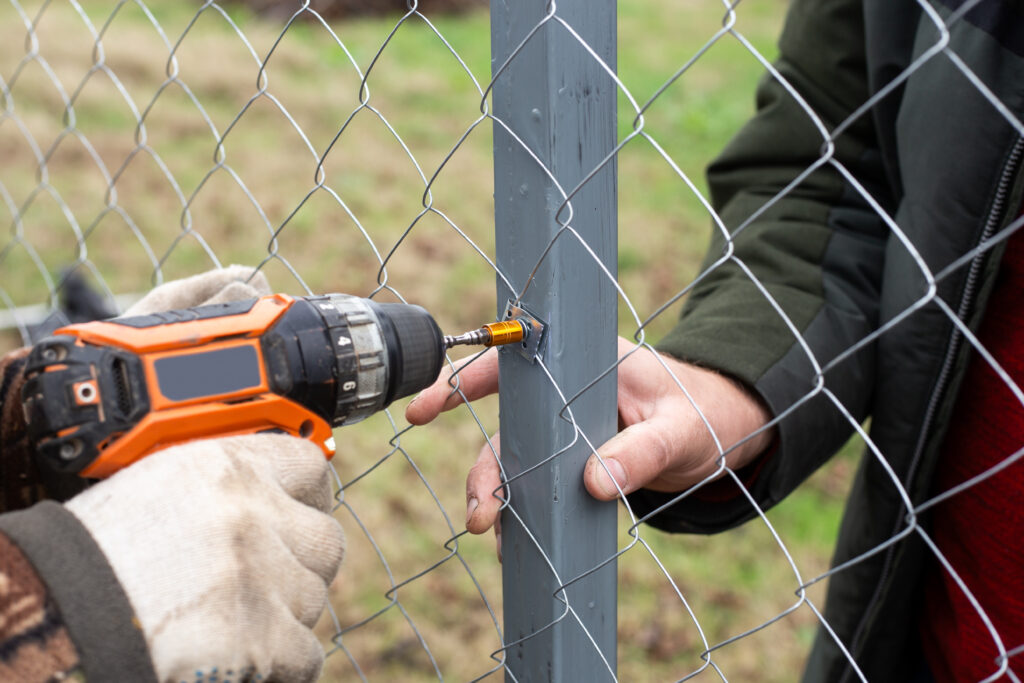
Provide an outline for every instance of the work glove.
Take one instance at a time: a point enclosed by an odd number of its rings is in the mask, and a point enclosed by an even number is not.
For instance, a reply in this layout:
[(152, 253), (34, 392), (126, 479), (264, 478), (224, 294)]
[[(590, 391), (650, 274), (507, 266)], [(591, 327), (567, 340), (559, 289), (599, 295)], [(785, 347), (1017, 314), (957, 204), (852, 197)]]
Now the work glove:
[[(65, 505), (91, 532), (115, 572), (139, 620), (159, 681), (234, 680), (314, 681), (320, 675), (324, 654), (311, 629), (326, 605), (328, 587), (343, 560), (345, 542), (341, 527), (329, 514), (332, 501), (327, 464), (321, 451), (308, 441), (283, 435), (261, 434), (187, 443), (150, 455), (71, 500)], [(265, 277), (248, 267), (233, 266), (160, 285), (124, 313), (137, 315), (251, 298), (271, 293)]]
[(263, 273), (247, 266), (233, 265), (226, 268), (213, 270), (190, 277), (172, 281), (156, 287), (124, 312), (125, 316), (144, 315), (163, 311), (236, 301), (270, 294), (271, 290)]
[(159, 681), (231, 680), (316, 681), (325, 655), (312, 630), (327, 602), (328, 588), (343, 559), (345, 543), (340, 525), (329, 513), (333, 504), (326, 461), (320, 449), (306, 440), (278, 434), (257, 434), (193, 442), (169, 448), (144, 458), (65, 503), (96, 540), (126, 593), (141, 626)]

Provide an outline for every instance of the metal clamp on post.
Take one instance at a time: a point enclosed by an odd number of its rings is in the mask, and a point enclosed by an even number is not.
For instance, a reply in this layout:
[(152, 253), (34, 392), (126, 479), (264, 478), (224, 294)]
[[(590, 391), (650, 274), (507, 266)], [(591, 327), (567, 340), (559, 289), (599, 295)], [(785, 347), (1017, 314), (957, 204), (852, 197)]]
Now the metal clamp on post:
[(528, 328), (527, 333), (521, 343), (507, 346), (534, 364), (542, 355), (542, 344), (546, 337), (547, 323), (538, 318), (527, 310), (510, 299), (506, 304), (503, 320), (516, 320), (525, 324)]

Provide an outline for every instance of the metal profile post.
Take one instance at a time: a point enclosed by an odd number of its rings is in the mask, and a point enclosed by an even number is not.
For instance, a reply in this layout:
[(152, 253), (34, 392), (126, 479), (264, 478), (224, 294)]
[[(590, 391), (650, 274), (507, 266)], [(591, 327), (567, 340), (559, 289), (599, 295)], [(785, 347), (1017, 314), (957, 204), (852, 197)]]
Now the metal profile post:
[[(560, 414), (564, 403), (543, 368), (548, 370), (567, 399), (589, 386), (571, 406), (573, 420), (596, 447), (615, 434), (617, 423), (615, 372), (588, 386), (616, 361), (617, 295), (613, 282), (575, 236), (561, 229), (571, 214), (558, 211), (564, 196), (596, 169), (615, 146), (617, 90), (613, 78), (559, 20), (571, 27), (611, 70), (616, 68), (616, 0), (537, 0), (491, 0), (492, 48), (494, 134), (496, 250), (498, 268), (523, 295), (520, 305), (547, 323), (541, 366), (509, 349), (500, 352), (501, 455), (510, 484), (511, 507), (502, 516), (503, 583), (507, 681), (613, 681), (616, 668), (616, 563), (607, 561), (616, 553), (616, 504), (595, 502), (582, 487), (582, 472), (592, 450)], [(617, 257), (616, 166), (613, 158), (572, 196), (572, 226), (614, 277)], [(515, 297), (498, 277), (498, 305)], [(550, 244), (550, 249), (530, 282), (530, 275)]]

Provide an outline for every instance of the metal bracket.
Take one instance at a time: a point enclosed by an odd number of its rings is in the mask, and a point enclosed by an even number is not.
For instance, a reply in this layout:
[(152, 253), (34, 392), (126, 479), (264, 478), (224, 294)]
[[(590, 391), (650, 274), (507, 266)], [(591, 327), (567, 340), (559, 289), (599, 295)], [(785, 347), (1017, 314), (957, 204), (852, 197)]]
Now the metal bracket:
[(541, 356), (542, 344), (546, 336), (547, 323), (535, 316), (527, 310), (516, 304), (510, 299), (506, 304), (503, 320), (518, 320), (526, 324), (528, 328), (528, 334), (522, 343), (503, 347), (513, 350), (534, 364)]

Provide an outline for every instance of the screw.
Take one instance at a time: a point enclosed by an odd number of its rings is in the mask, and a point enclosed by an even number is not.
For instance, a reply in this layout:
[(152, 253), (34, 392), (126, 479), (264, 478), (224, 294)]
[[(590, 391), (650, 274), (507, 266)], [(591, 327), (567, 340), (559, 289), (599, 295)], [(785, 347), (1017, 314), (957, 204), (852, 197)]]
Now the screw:
[(91, 403), (95, 398), (95, 388), (89, 384), (82, 384), (77, 387), (76, 394), (79, 401), (83, 403)]
[(62, 460), (69, 461), (75, 458), (78, 453), (78, 449), (76, 446), (76, 442), (67, 442), (62, 445), (59, 451), (59, 455)]

